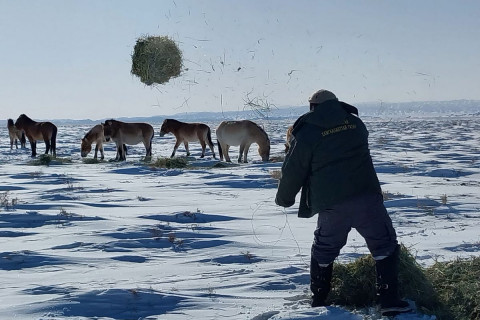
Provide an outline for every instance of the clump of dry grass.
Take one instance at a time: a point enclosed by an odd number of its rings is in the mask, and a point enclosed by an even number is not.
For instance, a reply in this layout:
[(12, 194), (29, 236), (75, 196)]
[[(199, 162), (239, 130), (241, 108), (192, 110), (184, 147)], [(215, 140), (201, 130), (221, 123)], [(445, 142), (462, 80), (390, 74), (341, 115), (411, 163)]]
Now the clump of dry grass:
[(18, 198), (11, 198), (10, 195), (9, 191), (7, 191), (0, 194), (0, 203), (1, 207), (5, 208), (6, 212), (7, 211), (14, 209), (14, 208), (18, 202)]
[(52, 161), (52, 156), (51, 156), (47, 154), (41, 154), (38, 158), (34, 159), (29, 162), (30, 165), (40, 166), (41, 165), (49, 166)]
[(448, 198), (446, 194), (443, 194), (441, 197), (441, 201), (442, 205), (446, 205), (448, 200)]
[[(399, 284), (401, 296), (414, 301), (418, 309), (424, 313), (434, 315), (440, 320), (447, 319), (480, 319), (480, 276), (480, 257), (474, 257), (470, 259), (459, 259), (448, 262), (438, 262), (427, 268), (421, 267), (416, 261), (415, 256), (402, 244), (400, 253), (399, 274)], [(331, 293), (329, 297), (329, 302), (355, 308), (375, 305), (376, 296), (375, 261), (371, 256), (367, 255), (347, 264), (334, 263), (334, 267)]]
[(28, 162), (29, 165), (39, 166), (43, 165), (48, 166), (52, 164), (65, 164), (72, 163), (72, 162), (71, 158), (64, 158), (54, 157), (48, 154), (42, 154)]
[(282, 176), (282, 171), (280, 170), (272, 170), (270, 171), (270, 175), (273, 179), (277, 180), (280, 180)]
[(428, 269), (428, 275), (441, 300), (448, 308), (441, 319), (480, 319), (480, 257), (473, 257), (469, 259), (458, 259), (454, 261), (444, 262), (437, 262)]
[(139, 77), (141, 82), (147, 85), (160, 84), (167, 83), (170, 79), (180, 75), (182, 66), (182, 53), (175, 42), (167, 36), (144, 36), (139, 38), (138, 37), (132, 56), (132, 64), (131, 73)]
[(101, 160), (100, 160), (93, 158), (83, 158), (82, 161), (84, 164), (97, 164), (103, 161)]
[(184, 158), (158, 158), (156, 161), (150, 164), (150, 167), (159, 168), (165, 168), (169, 169), (176, 168), (186, 168), (188, 165), (188, 161)]

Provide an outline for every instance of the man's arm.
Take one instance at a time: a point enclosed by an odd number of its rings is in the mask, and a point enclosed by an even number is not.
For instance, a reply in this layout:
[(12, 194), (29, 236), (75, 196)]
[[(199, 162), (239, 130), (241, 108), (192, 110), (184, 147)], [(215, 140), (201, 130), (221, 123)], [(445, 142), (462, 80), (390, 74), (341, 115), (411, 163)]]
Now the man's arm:
[(311, 147), (306, 143), (299, 142), (295, 137), (292, 141), (290, 149), (286, 156), (282, 166), (282, 176), (279, 183), (275, 201), (277, 205), (284, 207), (289, 207), (294, 204), (296, 195), (306, 182), (310, 172), (311, 160)]

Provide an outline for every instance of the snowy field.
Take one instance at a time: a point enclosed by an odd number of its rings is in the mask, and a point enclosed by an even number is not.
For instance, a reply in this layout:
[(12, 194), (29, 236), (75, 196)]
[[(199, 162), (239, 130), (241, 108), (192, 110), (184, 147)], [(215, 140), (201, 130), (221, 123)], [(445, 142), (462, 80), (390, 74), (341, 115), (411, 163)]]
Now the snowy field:
[[(316, 219), (299, 219), (296, 215), (297, 204), (286, 211), (274, 204), (277, 183), (271, 173), (280, 169), (282, 162), (261, 163), (255, 144), (250, 148), (249, 163), (218, 168), (208, 149), (206, 159), (200, 159), (200, 144), (191, 144), (190, 169), (151, 169), (142, 160), (145, 151), (142, 145), (130, 146), (126, 162), (107, 161), (115, 157), (114, 144), (106, 144), (106, 162), (85, 164), (80, 156), (80, 140), (92, 125), (58, 125), (57, 157), (71, 159), (71, 163), (54, 162), (49, 166), (31, 166), (30, 147), (10, 150), (6, 126), (0, 132), (0, 195), (2, 199), (0, 210), (0, 319), (269, 319), (378, 319), (374, 309), (349, 311), (339, 305), (312, 309), (308, 304), (310, 250)], [(370, 148), (385, 196), (385, 202), (397, 231), (399, 241), (416, 253), (419, 264), (427, 266), (434, 262), (480, 255), (480, 123), (472, 117), (444, 117), (392, 120), (364, 118), (370, 133)], [(285, 130), (295, 119), (275, 120), (257, 120), (264, 126), (271, 139), (273, 157), (283, 156)], [(361, 236), (353, 230), (338, 261), (348, 262), (368, 252)], [(174, 136), (159, 137), (160, 124), (152, 123), (155, 129), (153, 149), (154, 158), (170, 156), (174, 143)], [(435, 319), (429, 316), (413, 313), (396, 319)], [(231, 147), (232, 160), (237, 158), (238, 147)], [(38, 142), (38, 153), (44, 153), (44, 142)], [(219, 122), (212, 121), (213, 139)], [(176, 156), (186, 156), (182, 145)]]

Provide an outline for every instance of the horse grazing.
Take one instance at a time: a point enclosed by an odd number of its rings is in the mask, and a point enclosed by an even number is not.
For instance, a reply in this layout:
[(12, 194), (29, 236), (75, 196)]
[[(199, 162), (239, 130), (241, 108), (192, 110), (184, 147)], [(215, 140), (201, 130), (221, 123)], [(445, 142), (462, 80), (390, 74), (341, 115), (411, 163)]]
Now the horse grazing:
[(95, 150), (94, 159), (97, 159), (97, 155), (99, 150), (100, 150), (102, 161), (104, 158), (104, 152), (103, 143), (106, 142), (104, 134), (104, 126), (101, 124), (96, 125), (85, 134), (84, 138), (81, 139), (81, 156), (86, 157), (90, 152), (92, 148), (92, 143), (95, 143)]
[(37, 140), (42, 140), (45, 142), (46, 148), (45, 154), (51, 153), (56, 158), (56, 145), (57, 127), (53, 123), (49, 122), (37, 122), (31, 119), (24, 114), (21, 114), (14, 124), (17, 129), (24, 131), (26, 136), (30, 143), (32, 151), (32, 157), (36, 157), (36, 144)]
[(116, 143), (117, 153), (116, 160), (122, 161), (126, 160), (126, 149), (125, 145), (136, 145), (142, 141), (146, 149), (146, 157), (151, 157), (152, 153), (152, 142), (154, 134), (154, 129), (149, 123), (131, 123), (114, 120), (106, 120), (103, 124), (104, 130), (104, 134), (106, 141), (112, 140)]
[(293, 130), (293, 125), (292, 125), (290, 126), (289, 126), (286, 133), (285, 144), (285, 153), (289, 153), (288, 152), (291, 146), (291, 142), (293, 138), (292, 132)]
[(238, 121), (223, 121), (218, 127), (216, 132), (220, 158), (222, 161), (224, 154), (226, 162), (231, 162), (228, 152), (230, 146), (235, 146), (240, 145), (238, 163), (242, 162), (242, 153), (243, 155), (243, 162), (247, 164), (247, 156), (251, 143), (257, 143), (259, 147), (258, 151), (263, 161), (268, 161), (270, 153), (270, 141), (268, 135), (260, 126), (253, 122), (248, 120), (242, 120)]
[(13, 148), (13, 142), (18, 150), (18, 140), (20, 140), (21, 148), (25, 148), (26, 146), (26, 140), (24, 131), (16, 128), (13, 119), (8, 119), (7, 122), (7, 126), (9, 134), (11, 151)]
[(165, 119), (162, 124), (160, 131), (160, 136), (162, 137), (168, 133), (172, 133), (176, 136), (176, 141), (171, 157), (173, 158), (178, 147), (183, 142), (188, 156), (190, 155), (189, 148), (189, 142), (199, 141), (202, 147), (202, 151), (201, 158), (204, 158), (207, 143), (212, 153), (214, 158), (216, 159), (214, 148), (214, 145), (211, 138), (211, 131), (209, 126), (205, 124), (201, 123), (187, 123), (175, 120), (176, 119)]

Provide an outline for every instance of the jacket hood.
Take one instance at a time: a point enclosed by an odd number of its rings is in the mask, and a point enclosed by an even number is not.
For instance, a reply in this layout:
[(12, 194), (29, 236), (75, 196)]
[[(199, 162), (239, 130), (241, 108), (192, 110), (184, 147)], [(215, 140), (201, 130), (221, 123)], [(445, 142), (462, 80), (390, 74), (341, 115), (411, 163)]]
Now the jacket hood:
[(315, 106), (313, 110), (306, 114), (304, 120), (306, 122), (317, 126), (324, 127), (328, 128), (338, 126), (344, 124), (346, 119), (350, 116), (350, 112), (355, 113), (355, 111), (346, 111), (348, 110), (347, 106), (354, 108), (356, 110), (354, 107), (340, 101), (336, 100), (329, 100)]

